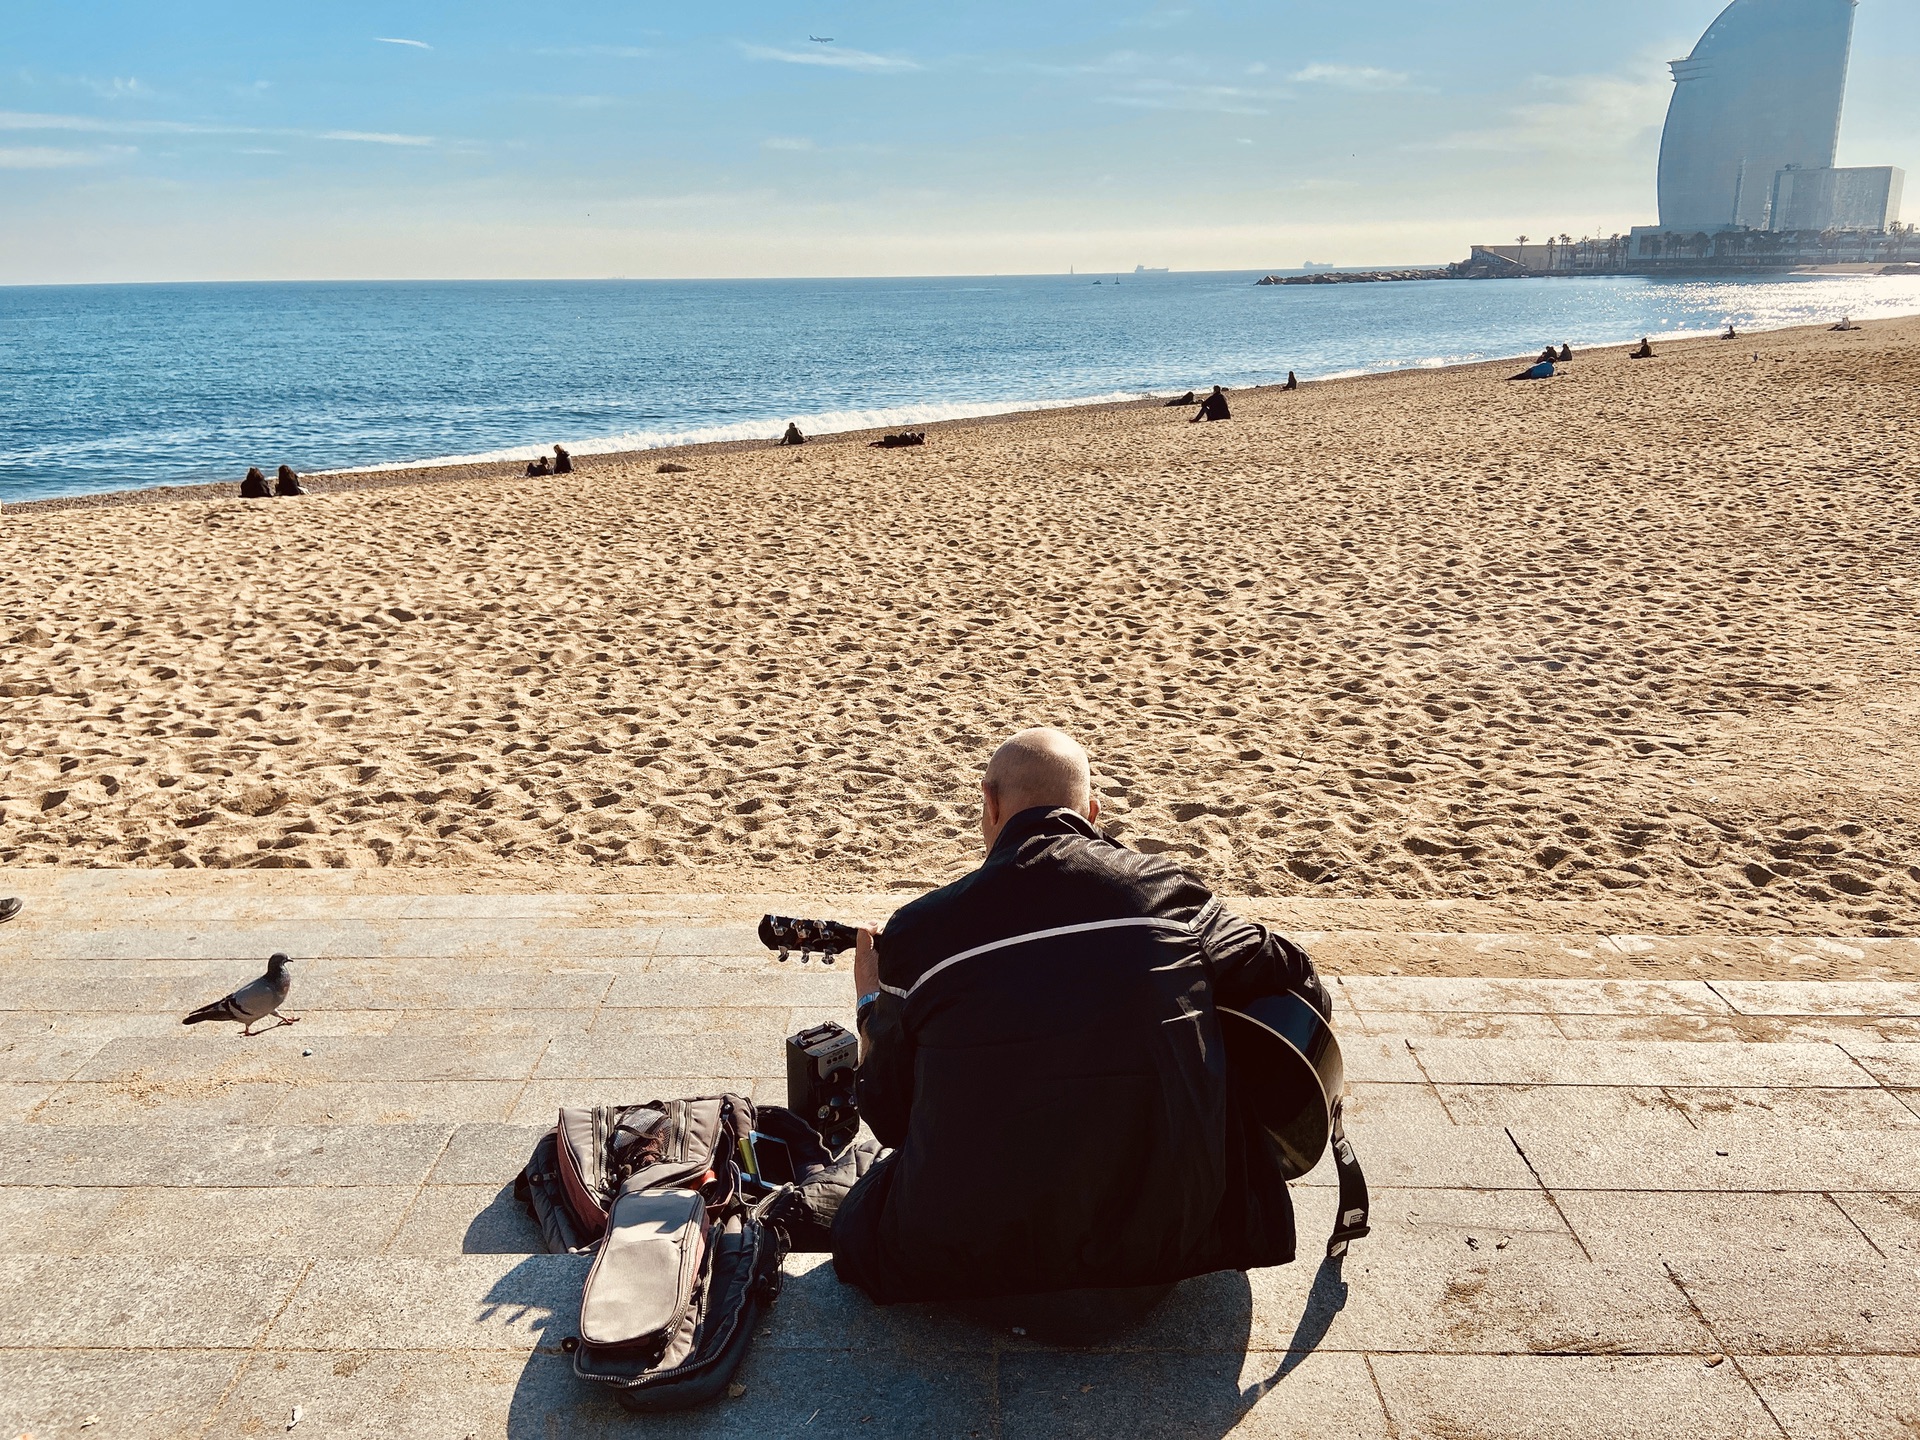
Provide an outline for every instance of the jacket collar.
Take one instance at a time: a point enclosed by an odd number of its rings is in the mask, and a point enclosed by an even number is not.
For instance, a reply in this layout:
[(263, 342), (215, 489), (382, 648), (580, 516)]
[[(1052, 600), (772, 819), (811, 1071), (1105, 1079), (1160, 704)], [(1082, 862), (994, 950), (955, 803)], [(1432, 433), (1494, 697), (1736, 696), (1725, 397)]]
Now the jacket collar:
[(1005, 824), (988, 857), (989, 861), (1011, 854), (1028, 839), (1041, 835), (1062, 835), (1075, 834), (1091, 839), (1101, 838), (1101, 831), (1084, 817), (1065, 807), (1047, 807), (1041, 806), (1019, 812)]

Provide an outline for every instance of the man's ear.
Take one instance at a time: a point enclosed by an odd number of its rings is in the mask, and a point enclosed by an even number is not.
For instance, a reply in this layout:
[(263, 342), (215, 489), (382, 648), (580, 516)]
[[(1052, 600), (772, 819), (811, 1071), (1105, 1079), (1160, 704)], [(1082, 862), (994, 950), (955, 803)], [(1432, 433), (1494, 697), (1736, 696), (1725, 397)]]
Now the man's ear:
[(1086, 817), (1090, 823), (1097, 823), (1101, 812), (1100, 802), (1097, 795), (1091, 795), (1089, 801)]
[(996, 787), (987, 782), (983, 782), (981, 789), (984, 822), (988, 828), (997, 828), (1001, 822), (999, 799)]

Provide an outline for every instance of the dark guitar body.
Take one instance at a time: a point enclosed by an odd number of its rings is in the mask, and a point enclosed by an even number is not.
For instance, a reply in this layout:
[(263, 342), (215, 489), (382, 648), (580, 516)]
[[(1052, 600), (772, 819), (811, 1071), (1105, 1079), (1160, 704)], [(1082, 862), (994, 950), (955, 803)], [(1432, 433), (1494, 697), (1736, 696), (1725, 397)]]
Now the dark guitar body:
[(1230, 1083), (1266, 1128), (1283, 1156), (1287, 1179), (1297, 1179), (1317, 1166), (1333, 1135), (1335, 1110), (1344, 1091), (1344, 1062), (1336, 1036), (1316, 1010), (1297, 994), (1283, 993), (1233, 1007), (1217, 1006), (1226, 1050)]

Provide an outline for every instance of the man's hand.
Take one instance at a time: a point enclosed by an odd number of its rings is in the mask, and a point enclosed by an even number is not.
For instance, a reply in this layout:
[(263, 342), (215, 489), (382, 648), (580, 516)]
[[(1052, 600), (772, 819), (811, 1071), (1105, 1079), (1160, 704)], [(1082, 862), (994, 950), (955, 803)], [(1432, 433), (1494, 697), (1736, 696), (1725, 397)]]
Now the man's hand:
[(880, 989), (879, 968), (876, 943), (882, 931), (878, 928), (859, 927), (857, 931), (854, 968), (856, 999), (875, 992)]

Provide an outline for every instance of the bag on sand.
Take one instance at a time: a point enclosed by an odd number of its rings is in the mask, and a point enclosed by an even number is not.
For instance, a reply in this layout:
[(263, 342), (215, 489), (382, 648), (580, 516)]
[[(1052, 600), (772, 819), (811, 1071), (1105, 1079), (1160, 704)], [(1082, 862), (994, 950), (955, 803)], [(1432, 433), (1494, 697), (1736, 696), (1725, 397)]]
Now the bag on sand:
[(550, 1251), (596, 1254), (584, 1288), (573, 1362), (576, 1375), (611, 1387), (625, 1407), (637, 1411), (673, 1410), (703, 1403), (721, 1394), (743, 1358), (756, 1326), (778, 1291), (783, 1238), (769, 1215), (794, 1195), (792, 1186), (760, 1187), (742, 1167), (741, 1138), (753, 1134), (756, 1110), (744, 1097), (726, 1095), (636, 1105), (562, 1109), (556, 1129), (541, 1139), (514, 1190), (539, 1223)]

